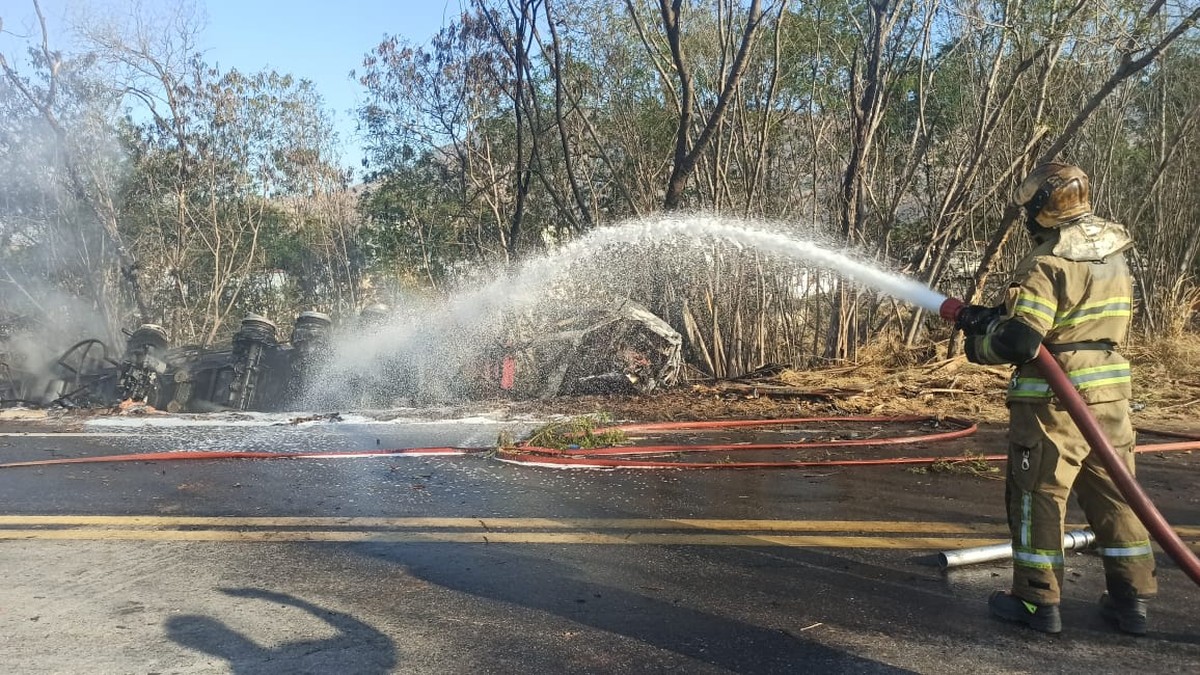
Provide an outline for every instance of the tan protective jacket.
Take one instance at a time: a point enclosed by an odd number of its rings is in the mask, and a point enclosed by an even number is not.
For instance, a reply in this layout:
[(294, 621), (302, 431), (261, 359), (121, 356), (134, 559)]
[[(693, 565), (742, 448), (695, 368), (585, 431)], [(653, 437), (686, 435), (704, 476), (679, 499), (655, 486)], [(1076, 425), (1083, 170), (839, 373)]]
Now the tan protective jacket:
[[(984, 363), (1004, 363), (994, 353), (997, 328), (1005, 321), (1019, 321), (1038, 332), (1087, 403), (1100, 403), (1127, 399), (1132, 395), (1129, 362), (1117, 351), (1127, 336), (1132, 314), (1132, 278), (1123, 252), (1133, 245), (1123, 226), (1089, 215), (1060, 228), (1050, 240), (1036, 247), (1016, 268), (1013, 281), (1006, 292), (1004, 317), (984, 335), (975, 337), (975, 351)], [(1032, 362), (1017, 366), (1007, 394), (1008, 403), (1044, 403), (1054, 398), (1048, 384)]]

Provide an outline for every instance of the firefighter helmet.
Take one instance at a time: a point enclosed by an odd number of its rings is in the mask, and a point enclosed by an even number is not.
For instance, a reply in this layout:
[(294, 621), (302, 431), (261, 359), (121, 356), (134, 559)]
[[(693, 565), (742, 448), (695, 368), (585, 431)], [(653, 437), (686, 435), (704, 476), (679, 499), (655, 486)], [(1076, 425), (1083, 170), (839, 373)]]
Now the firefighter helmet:
[(1029, 217), (1042, 227), (1057, 228), (1080, 217), (1091, 213), (1088, 175), (1081, 169), (1073, 165), (1051, 162), (1036, 167), (1025, 179), (1018, 188), (1014, 200), (1019, 205), (1024, 206)]

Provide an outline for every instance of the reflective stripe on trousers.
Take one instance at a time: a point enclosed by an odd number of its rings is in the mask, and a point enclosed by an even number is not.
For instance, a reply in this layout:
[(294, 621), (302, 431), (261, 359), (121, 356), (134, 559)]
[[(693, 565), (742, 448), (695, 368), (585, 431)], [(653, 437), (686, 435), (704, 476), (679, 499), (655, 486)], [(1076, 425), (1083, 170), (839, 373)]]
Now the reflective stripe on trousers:
[(1103, 557), (1126, 558), (1152, 556), (1153, 552), (1149, 541), (1121, 543), (1111, 546), (1097, 548), (1098, 553)]
[[(1083, 391), (1095, 387), (1123, 384), (1131, 382), (1131, 371), (1128, 363), (1120, 363), (1075, 370), (1066, 372), (1068, 377), (1077, 390)], [(1048, 383), (1044, 378), (1014, 376), (1010, 385), (1009, 396), (1016, 398), (1051, 398), (1053, 394)]]
[(1032, 492), (1023, 492), (1021, 499), (1021, 508), (1020, 539), (1018, 545), (1014, 546), (1013, 555), (1014, 564), (1029, 567), (1048, 569), (1059, 568), (1064, 565), (1064, 557), (1062, 551), (1032, 548), (1030, 544), (1032, 537)]

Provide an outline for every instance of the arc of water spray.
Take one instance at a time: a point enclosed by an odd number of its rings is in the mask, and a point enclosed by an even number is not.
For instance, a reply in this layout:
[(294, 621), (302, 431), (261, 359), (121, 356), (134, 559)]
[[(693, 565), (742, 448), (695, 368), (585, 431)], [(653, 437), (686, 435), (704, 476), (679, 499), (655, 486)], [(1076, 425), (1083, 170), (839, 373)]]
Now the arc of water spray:
[(644, 245), (675, 241), (700, 242), (706, 239), (718, 239), (746, 247), (777, 258), (791, 259), (835, 272), (851, 281), (914, 304), (936, 314), (947, 297), (912, 279), (888, 272), (843, 252), (824, 247), (812, 240), (799, 239), (770, 229), (768, 223), (711, 216), (665, 216), (648, 221), (632, 221), (619, 225), (597, 229), (548, 255), (525, 261), (513, 276), (497, 279), (484, 287), (449, 300), (443, 318), (450, 323), (468, 324), (479, 317), (498, 310), (523, 306), (535, 301), (546, 286), (579, 263), (592, 258), (607, 247), (622, 245)]
[[(947, 298), (940, 293), (915, 280), (883, 270), (846, 253), (827, 248), (812, 240), (800, 239), (770, 229), (768, 224), (754, 221), (708, 216), (666, 216), (647, 222), (634, 221), (614, 227), (598, 229), (562, 248), (552, 257), (558, 264), (548, 266), (545, 259), (532, 260), (525, 263), (516, 278), (517, 292), (535, 291), (550, 280), (561, 269), (609, 245), (658, 243), (675, 236), (681, 239), (701, 240), (705, 237), (720, 239), (751, 248), (766, 254), (802, 261), (837, 273), (855, 283), (870, 287), (884, 294), (907, 301), (936, 314)], [(489, 288), (480, 292), (490, 296)]]
[(936, 313), (947, 298), (918, 282), (886, 271), (844, 251), (833, 250), (812, 240), (800, 239), (781, 232), (781, 224), (706, 215), (667, 215), (648, 220), (637, 220), (610, 227), (599, 228), (545, 256), (525, 260), (512, 275), (505, 275), (478, 289), (450, 298), (439, 311), (429, 313), (418, 322), (411, 321), (365, 337), (345, 341), (339, 355), (330, 364), (330, 376), (324, 380), (335, 389), (346, 373), (371, 373), (391, 355), (430, 349), (432, 343), (439, 351), (432, 359), (438, 368), (476, 352), (485, 342), (489, 321), (503, 312), (531, 306), (544, 297), (545, 289), (584, 263), (593, 262), (598, 254), (611, 247), (674, 244), (690, 245), (721, 241), (755, 251), (773, 259), (802, 263), (837, 273), (851, 282), (871, 288)]

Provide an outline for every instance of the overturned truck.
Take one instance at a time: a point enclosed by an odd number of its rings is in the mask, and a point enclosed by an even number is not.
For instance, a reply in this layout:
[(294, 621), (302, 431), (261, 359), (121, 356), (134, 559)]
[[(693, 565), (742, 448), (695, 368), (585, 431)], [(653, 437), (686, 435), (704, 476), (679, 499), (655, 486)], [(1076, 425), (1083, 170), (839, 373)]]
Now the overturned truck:
[[(0, 352), (0, 404), (75, 407), (109, 407), (128, 400), (172, 412), (204, 412), (227, 410), (272, 412), (304, 409), (306, 393), (331, 360), (339, 344), (330, 316), (319, 312), (304, 312), (296, 318), (288, 341), (279, 341), (277, 325), (264, 317), (251, 313), (242, 320), (228, 347), (172, 346), (165, 328), (146, 323), (128, 335), (124, 350), (118, 357), (103, 342), (94, 339), (82, 341), (51, 362), (31, 369)], [(509, 336), (460, 365), (458, 377), (464, 386), (453, 388), (460, 398), (478, 399), (494, 397), (541, 398), (566, 395), (646, 393), (678, 383), (682, 363), (680, 335), (657, 316), (633, 302), (623, 300), (603, 309), (589, 310), (528, 332), (530, 337)], [(394, 377), (387, 386), (376, 392), (346, 392), (341, 401), (396, 406), (431, 399), (420, 391), (420, 377), (398, 388)], [(359, 326), (386, 324), (386, 309), (373, 305), (359, 316)], [(369, 383), (370, 378), (351, 378), (349, 382)]]
[(295, 409), (331, 346), (332, 324), (329, 316), (318, 312), (304, 312), (296, 318), (289, 343), (280, 343), (275, 323), (253, 313), (243, 319), (228, 349), (209, 349), (193, 346), (170, 348), (166, 330), (151, 324), (143, 325), (130, 336), (119, 369), (116, 396), (121, 400), (143, 401), (154, 407), (174, 412), (200, 412), (223, 409), (269, 411)]
[(296, 318), (289, 344), (278, 341), (276, 324), (253, 313), (243, 319), (228, 348), (213, 349), (196, 346), (172, 347), (166, 329), (154, 324), (144, 324), (128, 335), (123, 353), (117, 357), (100, 339), (82, 340), (48, 363), (19, 363), (13, 354), (0, 354), (0, 403), (73, 408), (108, 407), (123, 401), (138, 402), (174, 412), (205, 412), (215, 410), (244, 410), (273, 411), (295, 409), (331, 344), (332, 322), (326, 314), (306, 311)]

